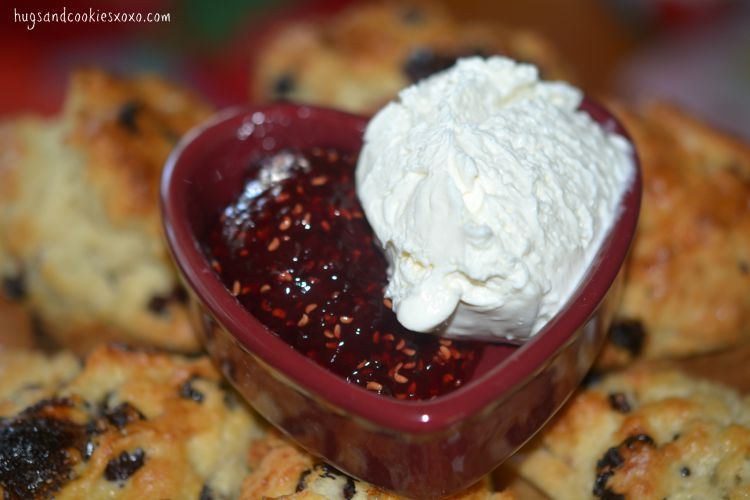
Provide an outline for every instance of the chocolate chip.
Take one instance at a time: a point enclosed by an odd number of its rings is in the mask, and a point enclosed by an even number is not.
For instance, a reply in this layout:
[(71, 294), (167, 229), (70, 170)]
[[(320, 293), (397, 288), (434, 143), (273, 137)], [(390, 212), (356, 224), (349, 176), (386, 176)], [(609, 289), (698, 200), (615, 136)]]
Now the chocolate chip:
[(357, 492), (356, 485), (354, 479), (348, 476), (347, 476), (345, 485), (343, 489), (343, 493), (345, 500), (351, 500)]
[(138, 132), (138, 127), (136, 121), (136, 117), (141, 107), (140, 103), (133, 101), (126, 101), (120, 108), (117, 115), (117, 122), (129, 132), (134, 134)]
[(121, 429), (133, 422), (140, 420), (145, 420), (146, 417), (134, 406), (127, 402), (123, 402), (113, 409), (109, 411), (104, 415), (107, 421), (119, 429)]
[(454, 56), (443, 55), (437, 54), (431, 50), (426, 48), (420, 48), (411, 52), (406, 61), (403, 70), (412, 82), (417, 82), (433, 74), (448, 68), (455, 64), (457, 58)]
[(208, 484), (204, 484), (204, 485), (200, 492), (199, 499), (200, 500), (213, 500), (214, 498), (213, 493), (211, 489)]
[(4, 296), (9, 300), (13, 300), (15, 301), (25, 299), (27, 292), (25, 281), (23, 275), (20, 274), (15, 276), (4, 276), (2, 279), (2, 288)]
[(611, 447), (605, 453), (602, 458), (598, 460), (597, 465), (597, 469), (602, 468), (617, 469), (625, 462), (617, 447)]
[(176, 285), (172, 291), (171, 298), (177, 302), (181, 304), (185, 304), (188, 302), (189, 296), (187, 291), (184, 287), (180, 285)]
[(137, 448), (132, 453), (124, 451), (117, 457), (109, 461), (104, 472), (105, 479), (112, 482), (117, 481), (123, 481), (129, 478), (143, 466), (146, 454), (142, 448)]
[(114, 391), (107, 391), (101, 398), (97, 403), (98, 411), (100, 415), (105, 414), (110, 408), (110, 401), (114, 396)]
[(615, 473), (612, 471), (608, 471), (597, 475), (592, 492), (594, 496), (604, 500), (625, 500), (624, 495), (617, 493), (606, 487), (606, 484), (609, 479)]
[(93, 436), (102, 434), (106, 432), (108, 428), (108, 423), (107, 425), (106, 419), (98, 418), (94, 418), (87, 423), (85, 428), (86, 432), (89, 436)]
[(307, 478), (310, 474), (312, 471), (310, 468), (303, 470), (300, 474), (297, 484), (295, 488), (295, 492), (302, 492), (305, 488), (305, 483)]
[(486, 57), (486, 52), (479, 48), (474, 48), (457, 53), (451, 54), (438, 54), (428, 48), (417, 48), (410, 53), (404, 65), (403, 70), (414, 84), (415, 83), (440, 71), (447, 69), (454, 65), (460, 57), (476, 56)]
[(655, 444), (654, 440), (649, 436), (645, 434), (639, 434), (630, 436), (623, 442), (628, 449), (632, 449), (635, 444), (642, 443), (649, 446), (654, 446)]
[(623, 500), (625, 496), (614, 491), (607, 486), (609, 479), (614, 475), (616, 470), (622, 467), (626, 462), (622, 449), (633, 450), (637, 444), (642, 444), (648, 446), (654, 446), (654, 440), (649, 436), (643, 433), (635, 435), (629, 436), (622, 442), (618, 446), (609, 448), (602, 458), (597, 461), (596, 468), (596, 475), (592, 491), (595, 496), (602, 499), (615, 500)]
[(599, 383), (603, 377), (603, 373), (595, 369), (592, 369), (588, 372), (587, 372), (582, 381), (581, 384), (584, 388), (588, 388)]
[(278, 77), (275, 81), (273, 85), (273, 92), (275, 96), (280, 97), (285, 97), (295, 89), (296, 85), (294, 77), (289, 73), (285, 73)]
[(183, 383), (180, 389), (180, 396), (185, 399), (189, 399), (199, 403), (203, 401), (204, 397), (203, 393), (193, 387), (193, 382), (199, 377), (191, 377), (190, 379)]
[(621, 393), (612, 393), (608, 395), (608, 400), (611, 408), (619, 412), (624, 413), (628, 413), (631, 411), (631, 407), (627, 398), (625, 394)]
[(320, 463), (315, 466), (315, 469), (319, 469), (321, 477), (334, 480), (342, 474), (336, 469), (329, 465), (325, 463)]
[(149, 301), (147, 305), (148, 309), (153, 313), (159, 315), (163, 315), (166, 311), (169, 300), (167, 297), (161, 296), (153, 296)]
[(680, 475), (683, 477), (687, 477), (691, 475), (691, 471), (689, 467), (685, 466), (682, 466), (680, 470)]
[(617, 346), (626, 349), (631, 355), (636, 356), (642, 351), (643, 345), (645, 338), (645, 330), (641, 322), (636, 320), (622, 320), (614, 323), (611, 327), (609, 332), (612, 342)]
[(153, 295), (147, 304), (148, 309), (153, 313), (157, 315), (162, 315), (166, 313), (170, 303), (174, 302), (185, 305), (188, 301), (188, 294), (184, 287), (180, 285), (176, 285), (168, 295)]

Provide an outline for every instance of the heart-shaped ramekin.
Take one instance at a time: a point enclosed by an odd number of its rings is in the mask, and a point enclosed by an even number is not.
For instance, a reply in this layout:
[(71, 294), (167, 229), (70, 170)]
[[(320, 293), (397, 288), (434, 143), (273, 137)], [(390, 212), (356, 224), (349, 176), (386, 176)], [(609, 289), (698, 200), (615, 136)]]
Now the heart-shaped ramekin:
[[(583, 281), (564, 309), (534, 338), (522, 346), (488, 345), (473, 378), (454, 392), (426, 401), (401, 401), (373, 393), (345, 381), (293, 349), (243, 308), (214, 273), (200, 246), (210, 223), (241, 190), (246, 169), (252, 161), (285, 148), (332, 147), (357, 154), (368, 119), (332, 110), (288, 104), (227, 109), (186, 135), (170, 157), (164, 171), (161, 191), (164, 227), (171, 252), (188, 288), (193, 322), (211, 356), (226, 376), (259, 413), (308, 450), (350, 475), (406, 496), (428, 498), (449, 494), (472, 484), (511, 455), (546, 423), (577, 387), (602, 344), (616, 299), (622, 268), (635, 231), (642, 189), (637, 159), (634, 152), (634, 176), (622, 202), (621, 212)], [(623, 128), (607, 110), (587, 99), (581, 108), (607, 130), (629, 137)]]

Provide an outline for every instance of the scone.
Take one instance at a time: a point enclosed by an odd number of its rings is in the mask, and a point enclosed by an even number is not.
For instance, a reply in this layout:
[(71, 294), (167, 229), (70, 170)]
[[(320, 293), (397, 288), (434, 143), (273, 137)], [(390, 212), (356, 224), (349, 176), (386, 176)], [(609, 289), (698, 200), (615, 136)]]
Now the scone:
[[(349, 477), (305, 453), (267, 427), (222, 380), (206, 356), (190, 357), (103, 345), (90, 353), (82, 366), (74, 355), (64, 351), (50, 356), (34, 351), (0, 351), (0, 491), (5, 499), (49, 498), (64, 499), (130, 498), (257, 499), (264, 498), (315, 499), (396, 499), (400, 498)], [(450, 499), (473, 500), (502, 500), (514, 498), (510, 493), (493, 493), (488, 479)]]
[(644, 358), (678, 357), (714, 351), (744, 342), (750, 342), (750, 147), (714, 130), (668, 105), (655, 104), (635, 111), (618, 106), (612, 107), (631, 134), (641, 161), (644, 184), (642, 209), (635, 241), (629, 258), (623, 299), (601, 365), (621, 364), (638, 355)]
[(590, 498), (617, 499), (663, 499), (726, 498), (730, 499), (749, 498), (750, 491), (750, 399), (741, 397), (732, 390), (673, 371), (631, 370), (625, 373), (610, 375), (591, 388), (579, 392), (532, 444), (524, 449), (514, 463), (521, 474), (553, 498), (561, 500)]
[(54, 498), (58, 499), (99, 498), (143, 499), (148, 498), (226, 499), (238, 497), (243, 479), (249, 472), (247, 455), (251, 442), (262, 437), (263, 428), (255, 416), (224, 383), (207, 357), (190, 358), (153, 352), (131, 351), (115, 347), (100, 347), (92, 351), (82, 367), (72, 354), (62, 353), (49, 357), (40, 353), (19, 351), (0, 353), (0, 488), (5, 499)]
[(0, 276), (5, 297), (24, 301), (35, 316), (35, 325), (58, 343), (83, 353), (96, 343), (109, 340), (154, 345), (176, 350), (197, 349), (197, 342), (190, 331), (183, 303), (186, 294), (180, 286), (161, 235), (158, 194), (160, 175), (165, 159), (180, 136), (211, 113), (209, 107), (188, 92), (151, 75), (122, 79), (92, 69), (73, 74), (67, 100), (59, 117), (48, 119), (29, 117), (13, 119), (0, 124)]
[(331, 107), (364, 114), (372, 113), (397, 95), (399, 90), (411, 83), (452, 65), (458, 57), (476, 55), (486, 56), (499, 54), (536, 64), (547, 79), (570, 79), (570, 73), (549, 44), (533, 33), (497, 26), (491, 23), (458, 23), (438, 4), (427, 2), (387, 2), (358, 2), (336, 14), (322, 19), (301, 21), (282, 26), (260, 45), (251, 70), (251, 96), (258, 102), (283, 99)]
[[(347, 476), (326, 464), (317, 460), (274, 433), (268, 433), (266, 436), (254, 442), (249, 453), (249, 462), (253, 471), (243, 482), (241, 498), (245, 500), (255, 500), (259, 498), (297, 500), (367, 500), (396, 500), (404, 498), (383, 491), (373, 486)], [(488, 478), (463, 492), (447, 497), (453, 500), (510, 500), (515, 497), (509, 492), (494, 493), (488, 479)]]

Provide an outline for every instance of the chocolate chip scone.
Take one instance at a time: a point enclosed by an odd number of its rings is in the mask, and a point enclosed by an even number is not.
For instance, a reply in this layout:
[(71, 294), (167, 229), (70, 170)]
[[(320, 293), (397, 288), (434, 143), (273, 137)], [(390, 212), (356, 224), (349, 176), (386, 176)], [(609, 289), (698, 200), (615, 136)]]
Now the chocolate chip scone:
[(747, 498), (750, 493), (750, 400), (725, 387), (687, 376), (675, 371), (632, 369), (627, 372), (608, 376), (595, 385), (578, 393), (532, 445), (526, 447), (516, 465), (521, 474), (553, 498), (562, 500), (587, 498), (628, 499)]
[(629, 259), (623, 298), (602, 364), (621, 364), (638, 355), (644, 358), (676, 357), (711, 352), (750, 340), (750, 146), (716, 131), (673, 107), (663, 104), (654, 104), (634, 111), (617, 105), (613, 108), (631, 134), (640, 157), (644, 184), (642, 210), (635, 240)]
[(207, 357), (190, 358), (154, 352), (134, 351), (116, 347), (100, 347), (92, 351), (82, 367), (71, 354), (60, 353), (52, 357), (33, 352), (0, 353), (0, 489), (5, 499), (67, 498), (168, 498), (207, 499), (238, 498), (243, 478), (249, 473), (247, 453), (252, 441), (262, 437), (262, 427), (254, 415), (224, 383)]
[(29, 117), (14, 119), (0, 124), (0, 276), (5, 297), (25, 301), (35, 316), (35, 324), (58, 343), (82, 353), (101, 341), (113, 340), (183, 350), (198, 348), (190, 329), (182, 302), (184, 298), (161, 235), (158, 196), (159, 179), (164, 162), (178, 138), (210, 113), (209, 107), (188, 92), (151, 75), (121, 79), (92, 69), (73, 74), (68, 97), (61, 115), (52, 119)]
[(400, 89), (433, 73), (451, 66), (458, 57), (476, 55), (503, 55), (538, 65), (544, 77), (550, 79), (570, 78), (570, 73), (549, 44), (533, 33), (480, 22), (462, 23), (455, 20), (438, 4), (427, 2), (391, 2), (357, 2), (337, 14), (321, 19), (300, 21), (281, 27), (260, 47), (251, 72), (251, 96), (258, 101), (266, 101), (279, 98), (332, 107), (360, 113), (372, 113), (393, 98)]
[[(253, 443), (249, 453), (249, 461), (253, 472), (244, 480), (241, 496), (242, 500), (255, 500), (261, 498), (295, 500), (399, 500), (404, 498), (386, 492), (371, 485), (357, 480), (343, 474), (325, 463), (318, 461), (295, 446), (274, 433), (270, 433)], [(488, 477), (484, 480), (463, 492), (447, 497), (452, 500), (510, 500), (514, 498), (512, 492), (493, 492)]]

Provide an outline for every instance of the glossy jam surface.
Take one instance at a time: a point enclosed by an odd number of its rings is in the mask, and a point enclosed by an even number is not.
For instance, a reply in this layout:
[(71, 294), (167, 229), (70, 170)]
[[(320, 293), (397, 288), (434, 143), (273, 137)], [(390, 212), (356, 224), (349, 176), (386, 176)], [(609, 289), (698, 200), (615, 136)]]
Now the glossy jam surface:
[(315, 149), (301, 152), (285, 151), (263, 159), (249, 168), (242, 193), (219, 215), (207, 238), (206, 252), (214, 269), (228, 289), (254, 316), (298, 351), (350, 382), (375, 392), (401, 399), (428, 399), (454, 390), (470, 378), (481, 355), (481, 343), (447, 341), (434, 335), (411, 332), (400, 325), (383, 294), (387, 279), (387, 264), (364, 217), (356, 195), (353, 176), (356, 159), (333, 150)]

